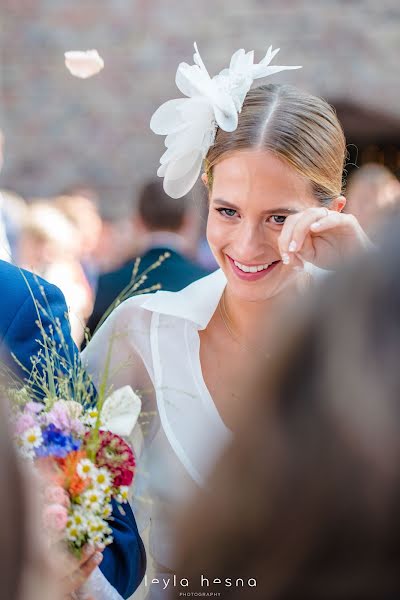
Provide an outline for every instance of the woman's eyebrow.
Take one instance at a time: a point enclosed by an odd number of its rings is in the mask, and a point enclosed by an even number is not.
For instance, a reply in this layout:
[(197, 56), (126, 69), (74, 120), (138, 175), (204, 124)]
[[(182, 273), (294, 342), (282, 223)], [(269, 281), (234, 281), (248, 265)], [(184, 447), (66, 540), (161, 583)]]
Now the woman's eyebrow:
[[(301, 208), (298, 209), (285, 207), (275, 207), (277, 208), (272, 208), (262, 212), (262, 214), (295, 214), (301, 211)], [(213, 203), (229, 208), (240, 211), (240, 207), (236, 206), (234, 203), (218, 198), (213, 199)]]

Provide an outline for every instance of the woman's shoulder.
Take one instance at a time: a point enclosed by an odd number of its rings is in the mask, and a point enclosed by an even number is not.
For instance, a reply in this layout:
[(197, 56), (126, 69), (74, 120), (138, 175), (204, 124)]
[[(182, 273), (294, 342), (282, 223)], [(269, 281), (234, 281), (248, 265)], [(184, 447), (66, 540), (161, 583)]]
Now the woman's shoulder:
[(150, 327), (152, 316), (155, 313), (194, 322), (202, 327), (209, 319), (213, 313), (227, 282), (222, 271), (218, 270), (211, 274), (192, 283), (188, 286), (179, 291), (160, 290), (154, 293), (139, 294), (125, 300), (117, 307), (113, 311), (106, 321), (110, 324), (110, 320), (120, 331), (123, 327), (128, 329), (139, 326)]
[(153, 294), (137, 296), (135, 306), (139, 306), (144, 310), (150, 311), (196, 322), (201, 325), (206, 317), (209, 319), (219, 301), (226, 283), (226, 277), (219, 268), (218, 270), (193, 282), (179, 291), (173, 291), (161, 290)]

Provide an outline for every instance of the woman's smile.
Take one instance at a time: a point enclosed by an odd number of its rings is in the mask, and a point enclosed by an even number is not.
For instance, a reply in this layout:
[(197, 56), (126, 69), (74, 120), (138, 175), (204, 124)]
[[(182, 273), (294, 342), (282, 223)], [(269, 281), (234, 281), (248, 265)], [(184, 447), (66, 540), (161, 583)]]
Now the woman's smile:
[(228, 259), (234, 274), (241, 279), (247, 281), (255, 281), (260, 279), (264, 277), (270, 273), (282, 260), (278, 260), (267, 263), (261, 264), (254, 264), (252, 265), (240, 263), (228, 255), (226, 255)]

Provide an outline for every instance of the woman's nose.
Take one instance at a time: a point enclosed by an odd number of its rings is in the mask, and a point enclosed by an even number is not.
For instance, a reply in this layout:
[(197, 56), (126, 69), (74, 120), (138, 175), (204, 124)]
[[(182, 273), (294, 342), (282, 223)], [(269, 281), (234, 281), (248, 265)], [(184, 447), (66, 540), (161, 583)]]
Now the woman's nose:
[(236, 249), (242, 260), (253, 261), (262, 256), (265, 251), (266, 244), (265, 233), (259, 226), (250, 224), (243, 224), (243, 225), (238, 232), (238, 237), (236, 241)]

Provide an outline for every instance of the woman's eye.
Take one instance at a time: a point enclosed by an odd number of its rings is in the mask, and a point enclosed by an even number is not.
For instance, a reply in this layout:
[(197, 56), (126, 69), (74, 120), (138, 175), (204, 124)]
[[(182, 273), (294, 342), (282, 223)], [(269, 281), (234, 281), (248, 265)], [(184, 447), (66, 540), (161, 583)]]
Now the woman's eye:
[(227, 208), (219, 208), (221, 209), (217, 209), (217, 211), (225, 216), (230, 217), (234, 217), (236, 214), (236, 210)]
[(276, 215), (272, 215), (270, 218), (274, 224), (283, 225), (287, 217), (285, 216)]

